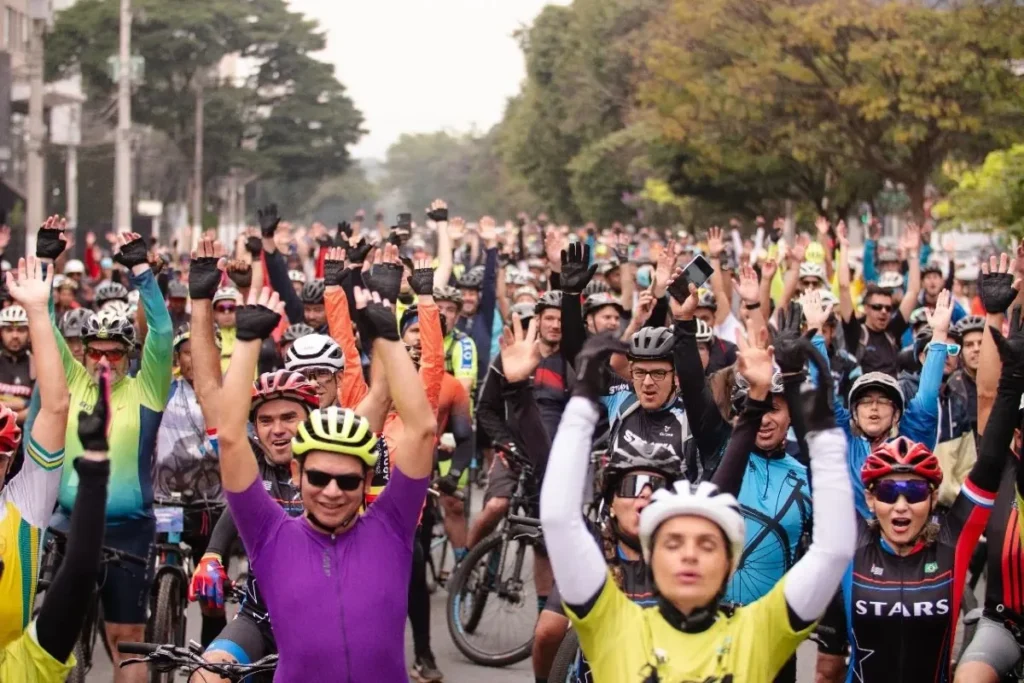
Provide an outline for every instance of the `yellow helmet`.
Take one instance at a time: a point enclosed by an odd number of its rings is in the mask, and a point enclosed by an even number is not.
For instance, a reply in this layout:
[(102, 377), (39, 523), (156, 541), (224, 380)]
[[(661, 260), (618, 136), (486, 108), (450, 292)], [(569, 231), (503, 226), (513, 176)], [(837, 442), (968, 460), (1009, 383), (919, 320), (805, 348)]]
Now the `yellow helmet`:
[(378, 440), (370, 427), (369, 421), (351, 410), (333, 406), (312, 411), (301, 425), (292, 441), (293, 455), (298, 458), (312, 451), (322, 451), (357, 457), (370, 468), (374, 468), (377, 458), (375, 447)]

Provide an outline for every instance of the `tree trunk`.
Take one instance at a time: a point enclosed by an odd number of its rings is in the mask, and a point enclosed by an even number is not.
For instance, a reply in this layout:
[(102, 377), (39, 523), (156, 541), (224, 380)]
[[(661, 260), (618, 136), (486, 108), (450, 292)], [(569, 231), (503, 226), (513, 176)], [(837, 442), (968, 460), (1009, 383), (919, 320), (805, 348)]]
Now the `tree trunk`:
[(910, 209), (915, 221), (922, 226), (926, 218), (925, 213), (925, 193), (927, 185), (927, 172), (916, 173), (914, 182), (906, 184), (906, 192), (910, 199)]

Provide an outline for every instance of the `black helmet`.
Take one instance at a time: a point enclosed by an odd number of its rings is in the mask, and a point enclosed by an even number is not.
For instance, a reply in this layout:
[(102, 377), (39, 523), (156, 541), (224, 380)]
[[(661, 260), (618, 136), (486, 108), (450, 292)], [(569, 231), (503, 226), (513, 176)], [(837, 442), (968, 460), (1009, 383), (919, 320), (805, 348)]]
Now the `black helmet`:
[(602, 486), (606, 499), (610, 499), (621, 478), (631, 471), (646, 470), (661, 473), (671, 481), (679, 478), (682, 474), (682, 461), (672, 450), (663, 444), (645, 441), (639, 438), (629, 438), (623, 436), (616, 439), (614, 445), (609, 454), (609, 460), (602, 473)]
[(113, 282), (109, 282), (103, 284), (96, 288), (95, 293), (95, 305), (100, 308), (104, 303), (115, 300), (127, 303), (128, 299), (128, 291), (123, 285)]
[(984, 332), (986, 321), (984, 317), (978, 316), (968, 316), (961, 319), (953, 326), (952, 331), (958, 334), (961, 340), (966, 333), (973, 332)]
[(552, 290), (547, 292), (546, 292), (540, 297), (535, 306), (537, 315), (546, 309), (552, 309), (561, 310), (562, 297), (563, 295), (560, 290)]
[(664, 327), (646, 327), (635, 333), (630, 340), (630, 347), (627, 355), (632, 360), (658, 360), (671, 358), (675, 342), (675, 336), (671, 329)]
[(601, 292), (590, 295), (586, 298), (583, 304), (582, 310), (584, 317), (593, 313), (606, 306), (612, 306), (618, 309), (620, 315), (624, 314), (624, 309), (618, 300), (606, 292)]
[(481, 266), (476, 266), (467, 271), (457, 282), (458, 288), (462, 289), (479, 290), (482, 288), (484, 276), (484, 268)]
[(284, 332), (281, 339), (282, 342), (293, 342), (304, 336), (315, 333), (315, 330), (310, 325), (303, 323), (297, 323), (287, 327)]
[(306, 283), (302, 288), (300, 296), (303, 304), (324, 304), (325, 283), (323, 279), (317, 279)]

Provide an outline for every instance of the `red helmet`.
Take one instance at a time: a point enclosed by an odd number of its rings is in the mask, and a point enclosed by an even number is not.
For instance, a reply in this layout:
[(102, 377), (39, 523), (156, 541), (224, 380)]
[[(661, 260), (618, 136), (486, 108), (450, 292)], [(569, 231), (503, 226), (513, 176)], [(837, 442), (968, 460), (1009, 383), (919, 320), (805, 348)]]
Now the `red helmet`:
[(21, 435), (21, 430), (17, 423), (17, 415), (12, 409), (5, 405), (0, 404), (0, 452), (9, 453), (15, 450), (19, 446)]
[(943, 479), (943, 475), (938, 458), (924, 445), (904, 437), (899, 437), (886, 443), (871, 453), (865, 461), (861, 470), (861, 478), (864, 485), (868, 486), (877, 480), (887, 475), (903, 473), (921, 476), (937, 487)]
[(285, 370), (279, 370), (275, 372), (264, 373), (253, 383), (251, 412), (255, 412), (259, 407), (268, 401), (278, 399), (292, 400), (303, 404), (310, 410), (319, 409), (319, 400), (317, 386), (305, 378), (301, 373)]

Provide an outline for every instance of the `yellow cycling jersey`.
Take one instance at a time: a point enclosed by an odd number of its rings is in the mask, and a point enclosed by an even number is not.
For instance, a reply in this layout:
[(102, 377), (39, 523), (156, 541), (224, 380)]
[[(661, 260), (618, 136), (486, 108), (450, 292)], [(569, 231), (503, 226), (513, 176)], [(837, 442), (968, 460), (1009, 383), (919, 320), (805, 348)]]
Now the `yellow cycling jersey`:
[[(47, 527), (56, 502), (64, 457), (64, 449), (52, 455), (41, 447), (28, 435), (25, 444), (25, 458), (22, 470), (0, 491), (0, 556), (5, 569), (0, 577), (0, 647), (20, 637), (30, 621), (38, 574), (40, 542), (43, 530)], [(15, 680), (0, 677), (0, 681)]]
[(765, 596), (747, 606), (737, 609), (731, 617), (721, 613), (710, 628), (700, 633), (684, 633), (671, 626), (661, 615), (657, 606), (643, 608), (631, 601), (617, 586), (609, 574), (592, 610), (582, 619), (566, 605), (566, 611), (578, 633), (581, 647), (597, 683), (642, 683), (656, 670), (661, 681), (700, 681), (706, 683), (771, 683), (783, 666), (813, 629), (813, 624), (800, 632), (792, 631), (784, 594), (785, 577)]
[(0, 652), (0, 681), (14, 683), (62, 683), (77, 663), (72, 653), (67, 662), (61, 663), (39, 645), (35, 631), (35, 621), (15, 640), (5, 645)]

